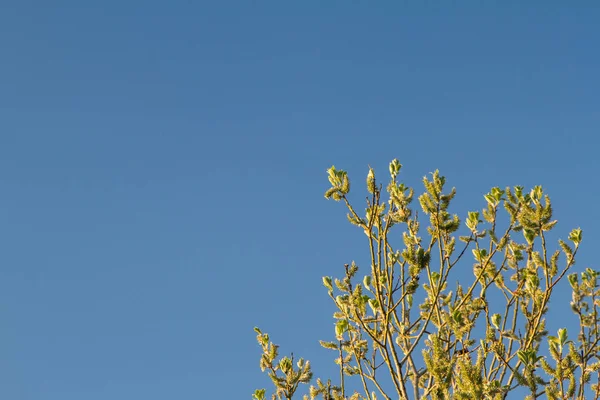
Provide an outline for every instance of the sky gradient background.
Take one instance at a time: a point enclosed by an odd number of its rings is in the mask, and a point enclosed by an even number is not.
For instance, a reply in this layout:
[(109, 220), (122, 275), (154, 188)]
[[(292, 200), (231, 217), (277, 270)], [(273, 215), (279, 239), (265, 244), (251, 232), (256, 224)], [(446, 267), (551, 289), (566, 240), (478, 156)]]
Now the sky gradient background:
[[(333, 372), (332, 355), (318, 345), (318, 340), (333, 337), (332, 309), (320, 277), (341, 274), (344, 263), (365, 258), (364, 234), (347, 223), (342, 205), (325, 201), (326, 169), (333, 164), (349, 171), (356, 199), (362, 201), (368, 164), (384, 177), (389, 161), (397, 156), (404, 166), (400, 178), (420, 191), (420, 178), (438, 167), (457, 190), (455, 212), (484, 207), (483, 194), (493, 186), (541, 184), (553, 196), (558, 236), (565, 238), (572, 227), (582, 226), (585, 237), (576, 268), (599, 267), (594, 253), (600, 236), (597, 177), (600, 115), (599, 4), (593, 1), (564, 2), (468, 1), (461, 2), (225, 1), (21, 1), (0, 3), (0, 182), (0, 397), (13, 400), (245, 399), (258, 387), (270, 387), (258, 369), (259, 350), (252, 327), (259, 324), (283, 350), (311, 359), (317, 375)], [(555, 312), (557, 327), (574, 322)], [(566, 302), (570, 295), (565, 282), (559, 294)]]

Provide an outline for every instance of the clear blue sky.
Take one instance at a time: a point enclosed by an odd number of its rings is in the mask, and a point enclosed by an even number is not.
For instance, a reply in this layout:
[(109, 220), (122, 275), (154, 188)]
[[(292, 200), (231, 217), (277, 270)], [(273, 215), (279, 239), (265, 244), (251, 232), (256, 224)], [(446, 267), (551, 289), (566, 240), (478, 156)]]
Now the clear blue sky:
[(312, 359), (317, 374), (332, 372), (331, 355), (316, 342), (333, 334), (332, 309), (321, 283), (322, 275), (340, 275), (345, 262), (364, 259), (364, 235), (347, 224), (342, 206), (322, 198), (327, 185), (325, 170), (332, 164), (350, 171), (358, 201), (369, 164), (383, 175), (395, 156), (404, 164), (403, 179), (419, 188), (420, 177), (438, 168), (457, 189), (456, 211), (484, 207), (482, 194), (494, 186), (542, 184), (553, 197), (560, 237), (576, 226), (584, 228), (584, 243), (577, 267), (599, 267), (594, 252), (600, 236), (597, 177), (599, 172), (600, 78), (600, 7), (596, 1), (561, 2), (473, 1), (453, 2), (237, 1), (20, 1), (4, 1), (0, 6), (0, 185), (0, 397), (12, 400), (244, 399), (257, 387), (269, 387), (258, 368), (259, 350), (252, 327), (259, 324), (286, 351)]

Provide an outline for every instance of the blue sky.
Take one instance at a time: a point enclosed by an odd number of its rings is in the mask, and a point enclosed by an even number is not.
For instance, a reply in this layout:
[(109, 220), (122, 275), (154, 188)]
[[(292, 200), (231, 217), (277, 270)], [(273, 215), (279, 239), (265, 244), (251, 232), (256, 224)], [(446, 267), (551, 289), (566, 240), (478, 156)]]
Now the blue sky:
[[(2, 1), (0, 12), (2, 59), (0, 66), (0, 227), (0, 397), (15, 400), (249, 398), (255, 387), (269, 387), (258, 368), (259, 350), (252, 327), (259, 324), (286, 351), (311, 359), (318, 374), (332, 373), (331, 355), (317, 343), (333, 335), (332, 309), (321, 283), (322, 275), (341, 275), (344, 263), (365, 258), (364, 235), (347, 224), (342, 206), (322, 198), (327, 185), (325, 170), (333, 164), (349, 171), (359, 202), (368, 164), (384, 175), (389, 161), (397, 156), (404, 165), (402, 179), (420, 189), (420, 177), (438, 168), (457, 189), (456, 212), (484, 207), (482, 195), (493, 186), (541, 184), (552, 195), (559, 237), (580, 225), (584, 230), (584, 241), (577, 267), (598, 267), (593, 251), (600, 237), (597, 199), (600, 56), (598, 52), (600, 8), (595, 2), (508, 2), (486, 1), (442, 2), (119, 1)], [(557, 326), (571, 323), (556, 311), (551, 318)]]

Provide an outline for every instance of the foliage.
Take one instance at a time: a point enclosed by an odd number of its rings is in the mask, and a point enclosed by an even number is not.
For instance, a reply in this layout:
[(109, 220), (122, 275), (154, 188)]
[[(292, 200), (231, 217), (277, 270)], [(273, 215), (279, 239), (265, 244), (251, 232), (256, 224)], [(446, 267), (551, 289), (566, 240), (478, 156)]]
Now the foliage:
[[(468, 212), (464, 221), (466, 234), (458, 235), (462, 220), (448, 210), (457, 190), (446, 190), (446, 179), (437, 171), (422, 180), (426, 191), (418, 197), (421, 213), (411, 207), (414, 190), (397, 180), (402, 165), (395, 159), (388, 166), (391, 178), (385, 190), (378, 183), (373, 169), (369, 169), (366, 182), (369, 195), (365, 214), (359, 214), (349, 201), (350, 182), (346, 172), (332, 167), (328, 171), (330, 186), (324, 197), (346, 204), (349, 222), (366, 234), (371, 263), (366, 275), (359, 277), (356, 263), (345, 265), (342, 278), (323, 277), (323, 283), (336, 307), (335, 340), (320, 342), (322, 346), (335, 352), (340, 375), (336, 384), (317, 380), (304, 399), (449, 399), (505, 399), (511, 392), (527, 390), (528, 398), (567, 399), (600, 398), (599, 385), (590, 383), (600, 378), (600, 333), (598, 272), (590, 269), (569, 275), (582, 239), (582, 229), (572, 229), (567, 241), (559, 240), (555, 252), (549, 248), (546, 237), (556, 224), (549, 196), (538, 185), (527, 192), (520, 186), (503, 189), (494, 186), (484, 197), (486, 204), (482, 211)], [(278, 349), (257, 327), (258, 343), (262, 346), (261, 369), (267, 371), (276, 387), (272, 399), (292, 399), (300, 383), (309, 384), (312, 375), (308, 361), (285, 357), (277, 361)], [(572, 289), (572, 309), (580, 323), (576, 340), (570, 340), (567, 329), (559, 329), (556, 336), (548, 335), (546, 324), (551, 296), (565, 276)], [(473, 280), (450, 285), (451, 272), (466, 265), (471, 257)], [(398, 246), (390, 236), (394, 230), (402, 230), (402, 245)], [(266, 399), (266, 391), (262, 388), (253, 394), (255, 400)], [(357, 389), (348, 394), (351, 380)], [(428, 224), (424, 233), (421, 224), (424, 219)]]

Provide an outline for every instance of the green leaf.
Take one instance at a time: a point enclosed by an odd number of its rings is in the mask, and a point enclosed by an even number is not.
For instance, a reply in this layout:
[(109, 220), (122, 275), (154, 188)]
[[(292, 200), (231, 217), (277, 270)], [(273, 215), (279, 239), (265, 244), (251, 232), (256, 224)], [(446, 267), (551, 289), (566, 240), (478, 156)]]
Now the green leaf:
[(468, 213), (468, 217), (466, 221), (466, 223), (467, 227), (471, 230), (475, 230), (477, 226), (480, 222), (482, 222), (479, 218), (479, 212), (475, 211), (469, 211)]
[(568, 275), (568, 279), (570, 284), (573, 289), (577, 289), (578, 285), (578, 275), (575, 273), (571, 273), (573, 274)]
[(542, 198), (543, 192), (542, 187), (540, 186), (536, 186), (531, 190), (530, 195), (531, 199), (535, 202), (537, 203)]
[(519, 360), (525, 365), (529, 365), (529, 357), (527, 352), (522, 350), (519, 350), (517, 353)]
[(335, 187), (331, 187), (333, 188), (330, 188), (326, 191), (324, 196), (326, 199), (330, 199), (336, 192), (337, 194), (338, 189)]
[(338, 177), (337, 171), (335, 167), (336, 166), (331, 165), (333, 166), (331, 167), (327, 170), (329, 182), (330, 182), (333, 187), (338, 186), (340, 183)]
[(452, 318), (454, 321), (455, 322), (462, 325), (463, 319), (463, 314), (459, 311), (461, 310), (456, 309), (452, 314)]
[(496, 313), (492, 315), (491, 320), (492, 325), (497, 329), (501, 329), (499, 327), (502, 319), (501, 315)]
[(573, 242), (577, 247), (581, 241), (582, 237), (582, 232), (581, 228), (577, 228), (572, 230), (569, 236), (569, 240)]
[(264, 389), (256, 389), (252, 396), (253, 400), (263, 400), (265, 399), (266, 389), (262, 388)]
[(370, 290), (370, 286), (372, 279), (370, 275), (365, 275), (363, 279), (363, 284), (365, 288)]
[(496, 200), (491, 194), (488, 194), (484, 195), (485, 200), (492, 206), (496, 206), (497, 205)]
[(322, 279), (323, 284), (329, 291), (333, 291), (332, 282), (332, 278), (328, 276), (324, 276)]
[(567, 342), (568, 337), (567, 330), (566, 328), (562, 328), (558, 330), (558, 338), (561, 346), (564, 346)]
[(524, 229), (523, 232), (524, 237), (529, 245), (533, 244), (533, 242), (536, 236), (537, 236), (535, 232), (532, 230), (528, 229)]
[(472, 249), (472, 252), (476, 260), (480, 262), (483, 262), (486, 258), (488, 254), (486, 249)]
[(370, 299), (368, 302), (368, 303), (374, 314), (376, 314), (378, 309), (379, 309), (379, 303), (377, 299)]
[(399, 173), (402, 166), (399, 162), (398, 159), (394, 159), (389, 165), (389, 171), (391, 176), (394, 181), (395, 179)]
[(335, 325), (335, 329), (336, 335), (339, 339), (341, 339), (344, 333), (348, 330), (349, 326), (348, 321), (344, 319), (340, 320), (338, 320)]
[(288, 374), (292, 371), (292, 363), (291, 359), (287, 357), (283, 357), (280, 361), (279, 363), (279, 367), (282, 372), (287, 375)]

